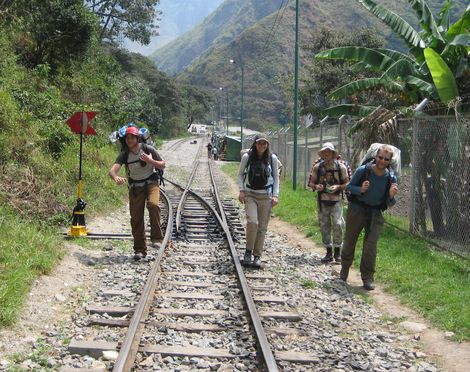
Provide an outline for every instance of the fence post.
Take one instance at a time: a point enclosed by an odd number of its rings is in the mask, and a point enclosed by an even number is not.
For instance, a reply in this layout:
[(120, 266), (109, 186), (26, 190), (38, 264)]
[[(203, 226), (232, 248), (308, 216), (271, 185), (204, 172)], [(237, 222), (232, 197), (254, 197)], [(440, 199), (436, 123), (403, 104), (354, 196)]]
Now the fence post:
[(339, 134), (338, 139), (339, 137), (339, 143), (338, 148), (339, 154), (342, 154), (343, 152), (343, 125), (344, 123), (347, 119), (347, 115), (343, 115), (338, 119)]
[(424, 99), (415, 109), (413, 120), (412, 133), (412, 148), (411, 161), (412, 165), (411, 180), (411, 198), (409, 208), (409, 214), (410, 218), (409, 231), (413, 234), (417, 233), (416, 214), (416, 178), (418, 175), (418, 171), (417, 166), (418, 162), (417, 145), (419, 139), (418, 136), (418, 125), (416, 117), (418, 113), (424, 109), (428, 102), (428, 99)]
[(328, 120), (329, 116), (327, 114), (320, 122), (320, 148), (324, 147), (323, 146), (323, 124)]

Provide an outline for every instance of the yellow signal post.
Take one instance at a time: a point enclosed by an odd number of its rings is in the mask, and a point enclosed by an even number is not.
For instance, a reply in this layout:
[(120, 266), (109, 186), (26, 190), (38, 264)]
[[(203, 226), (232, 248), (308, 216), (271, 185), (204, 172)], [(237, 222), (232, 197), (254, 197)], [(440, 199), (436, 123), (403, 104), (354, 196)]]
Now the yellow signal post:
[(86, 202), (82, 199), (83, 195), (82, 165), (83, 135), (93, 135), (97, 133), (94, 130), (88, 123), (96, 114), (96, 112), (76, 112), (66, 123), (71, 127), (72, 131), (80, 135), (79, 173), (77, 192), (77, 201), (73, 211), (71, 231), (67, 235), (75, 237), (80, 237), (87, 236), (87, 232), (85, 220), (85, 214), (84, 210), (86, 206)]

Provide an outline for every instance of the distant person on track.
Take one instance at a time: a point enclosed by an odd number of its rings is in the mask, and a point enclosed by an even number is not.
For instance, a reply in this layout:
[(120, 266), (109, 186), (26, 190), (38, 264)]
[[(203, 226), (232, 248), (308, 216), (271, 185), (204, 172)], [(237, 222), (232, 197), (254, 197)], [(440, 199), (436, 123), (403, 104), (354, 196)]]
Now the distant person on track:
[(374, 290), (374, 276), (376, 265), (377, 242), (384, 223), (382, 211), (395, 204), (395, 196), (398, 191), (397, 178), (389, 168), (393, 153), (393, 149), (387, 145), (382, 145), (378, 150), (374, 160), (357, 168), (348, 186), (351, 195), (346, 220), (346, 229), (342, 256), (342, 267), (340, 273), (340, 280), (347, 281), (350, 267), (354, 259), (355, 248), (359, 235), (364, 228), (365, 231), (360, 268), (363, 285), (366, 290)]
[(159, 182), (160, 180), (156, 169), (164, 169), (166, 164), (154, 147), (141, 143), (138, 127), (129, 127), (126, 131), (125, 139), (126, 147), (121, 151), (110, 170), (109, 175), (117, 185), (122, 185), (126, 183), (126, 179), (117, 175), (124, 163), (127, 175), (127, 180), (129, 191), (129, 205), (131, 220), (132, 233), (134, 240), (134, 259), (138, 260), (147, 256), (147, 250), (144, 221), (144, 212), (146, 204), (149, 213), (151, 232), (151, 239), (152, 243), (157, 244), (161, 243), (163, 239), (160, 221), (160, 209), (159, 205), (160, 193)]
[(211, 152), (212, 150), (213, 160), (218, 160), (218, 151), (216, 146), (213, 146)]
[(318, 193), (318, 218), (323, 244), (326, 250), (326, 254), (321, 260), (322, 263), (328, 263), (334, 260), (338, 263), (341, 261), (341, 250), (343, 239), (343, 229), (344, 225), (342, 195), (346, 188), (349, 181), (348, 171), (345, 165), (337, 160), (338, 154), (332, 143), (326, 142), (319, 152), (321, 160), (314, 163), (311, 170), (309, 186)]
[(208, 156), (210, 159), (212, 152), (212, 147), (213, 147), (211, 142), (210, 141), (207, 145)]
[[(239, 168), (238, 176), (239, 188), (239, 201), (245, 204), (246, 218), (247, 222), (246, 231), (246, 249), (242, 263), (246, 266), (261, 267), (261, 257), (263, 252), (265, 236), (271, 212), (272, 207), (278, 204), (279, 186), (278, 157), (270, 152), (268, 137), (261, 135), (257, 135), (249, 151), (242, 156)], [(254, 258), (252, 262), (252, 255)]]

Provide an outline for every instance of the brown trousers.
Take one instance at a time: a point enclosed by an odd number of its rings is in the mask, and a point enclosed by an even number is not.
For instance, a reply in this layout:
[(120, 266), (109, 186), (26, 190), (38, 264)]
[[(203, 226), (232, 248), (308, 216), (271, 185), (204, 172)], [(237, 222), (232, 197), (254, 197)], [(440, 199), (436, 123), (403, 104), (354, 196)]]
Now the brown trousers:
[(350, 204), (347, 211), (346, 224), (346, 229), (341, 257), (342, 261), (342, 268), (349, 269), (353, 262), (356, 245), (359, 235), (364, 228), (365, 231), (360, 267), (361, 276), (362, 280), (373, 280), (376, 266), (377, 242), (384, 223), (384, 219), (380, 210), (374, 209), (367, 209), (355, 207)]
[(267, 194), (258, 193), (247, 191), (246, 194), (245, 206), (247, 223), (246, 230), (246, 250), (253, 252), (254, 256), (261, 256), (263, 249), (265, 237), (272, 207), (271, 196)]
[(163, 236), (160, 221), (160, 206), (159, 208), (160, 192), (159, 185), (156, 183), (151, 183), (146, 186), (138, 187), (131, 187), (129, 190), (129, 205), (131, 221), (132, 234), (134, 238), (134, 249), (135, 253), (146, 253), (147, 249), (146, 245), (146, 241), (144, 221), (144, 217), (145, 205), (147, 204), (150, 222), (151, 232), (150, 236), (152, 241), (159, 241), (163, 240)]

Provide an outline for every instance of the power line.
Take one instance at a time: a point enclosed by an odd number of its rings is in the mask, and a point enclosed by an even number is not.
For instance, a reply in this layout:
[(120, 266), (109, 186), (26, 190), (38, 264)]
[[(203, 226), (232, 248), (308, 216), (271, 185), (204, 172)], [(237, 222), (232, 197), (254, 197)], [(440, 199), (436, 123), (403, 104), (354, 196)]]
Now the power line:
[(274, 40), (274, 38), (277, 33), (283, 17), (288, 5), (290, 1), (291, 0), (287, 0), (287, 1), (284, 7), (280, 16), (279, 18), (279, 15), (284, 3), (284, 0), (282, 0), (281, 4), (277, 12), (276, 17), (274, 21), (270, 31), (266, 39), (261, 52), (258, 57), (259, 58), (266, 52), (268, 48), (270, 43)]

